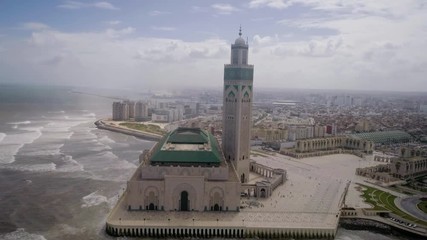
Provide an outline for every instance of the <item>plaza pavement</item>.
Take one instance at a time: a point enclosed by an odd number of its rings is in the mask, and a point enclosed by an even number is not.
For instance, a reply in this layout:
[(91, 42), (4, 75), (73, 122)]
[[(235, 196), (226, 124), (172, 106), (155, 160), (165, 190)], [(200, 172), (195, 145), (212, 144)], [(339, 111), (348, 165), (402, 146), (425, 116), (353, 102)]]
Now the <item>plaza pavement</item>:
[[(346, 205), (356, 207), (369, 207), (360, 196), (361, 192), (357, 191), (355, 182), (363, 182), (363, 178), (356, 177), (355, 172), (356, 167), (364, 167), (380, 164), (369, 158), (363, 159), (353, 155), (343, 154), (297, 159), (278, 154), (272, 155), (259, 155), (250, 157), (255, 161), (273, 168), (281, 168), (287, 170), (287, 180), (284, 184), (277, 187), (270, 198), (265, 199), (247, 198), (241, 198), (242, 208), (240, 212), (167, 212), (159, 211), (153, 212), (127, 211), (122, 198), (110, 216), (110, 223), (114, 222), (121, 225), (134, 226), (200, 226), (223, 227), (240, 226), (258, 228), (303, 228), (336, 229), (339, 215), (340, 205), (347, 183), (352, 180), (346, 199)], [(251, 174), (250, 181), (261, 180), (259, 175)]]

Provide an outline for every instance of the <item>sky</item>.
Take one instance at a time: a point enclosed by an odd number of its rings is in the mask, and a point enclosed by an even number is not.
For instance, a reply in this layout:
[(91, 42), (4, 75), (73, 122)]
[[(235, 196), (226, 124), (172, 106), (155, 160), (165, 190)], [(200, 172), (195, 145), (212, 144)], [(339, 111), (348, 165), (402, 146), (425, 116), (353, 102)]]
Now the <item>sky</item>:
[(198, 88), (210, 87), (220, 88), (223, 83), (223, 67), (230, 62), (230, 46), (238, 36), (239, 25), (249, 45), (249, 63), (254, 65), (254, 87), (273, 88), (334, 89), (401, 91), (427, 91), (427, 0), (290, 0), (206, 1), (186, 0), (180, 1), (144, 0), (74, 1), (62, 0), (54, 1), (0, 0), (0, 83), (26, 83), (150, 90), (193, 87)]

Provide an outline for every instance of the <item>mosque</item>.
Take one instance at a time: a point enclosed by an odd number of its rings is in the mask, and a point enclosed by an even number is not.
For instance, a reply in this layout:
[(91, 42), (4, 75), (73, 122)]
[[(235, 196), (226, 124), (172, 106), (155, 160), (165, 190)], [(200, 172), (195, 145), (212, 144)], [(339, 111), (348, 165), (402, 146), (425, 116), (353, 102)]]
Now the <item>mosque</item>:
[(220, 146), (216, 138), (209, 132), (198, 128), (179, 128), (169, 133), (151, 149), (143, 153), (140, 158), (141, 163), (136, 172), (128, 182), (126, 199), (128, 210), (194, 211), (239, 211), (241, 190), (241, 184), (248, 182), (250, 163), (250, 139), (253, 92), (253, 65), (248, 65), (248, 45), (243, 38), (240, 29), (239, 36), (231, 46), (231, 64), (224, 65), (223, 126), (222, 146)]
[[(241, 197), (250, 198), (270, 198), (274, 190), (286, 181), (286, 171), (265, 166), (250, 159), (250, 145), (253, 92), (253, 65), (248, 65), (248, 43), (244, 40), (240, 28), (239, 36), (231, 46), (231, 55), (230, 64), (225, 64), (224, 69), (223, 104), (223, 129), (222, 138), (218, 139), (209, 132), (199, 128), (178, 128), (168, 133), (155, 145), (149, 150), (145, 150), (140, 156), (140, 164), (128, 182), (126, 189), (107, 218), (106, 232), (112, 236), (165, 237), (185, 237), (189, 236), (206, 237), (244, 237), (251, 231), (268, 231), (257, 224), (245, 226), (245, 217), (258, 223), (264, 215), (259, 213), (244, 213), (245, 206), (241, 205)], [(300, 230), (296, 228), (285, 229), (277, 222), (280, 226), (274, 229), (279, 234), (300, 234)], [(335, 228), (319, 230), (323, 234), (333, 234)], [(250, 172), (256, 177), (251, 180), (249, 176)]]

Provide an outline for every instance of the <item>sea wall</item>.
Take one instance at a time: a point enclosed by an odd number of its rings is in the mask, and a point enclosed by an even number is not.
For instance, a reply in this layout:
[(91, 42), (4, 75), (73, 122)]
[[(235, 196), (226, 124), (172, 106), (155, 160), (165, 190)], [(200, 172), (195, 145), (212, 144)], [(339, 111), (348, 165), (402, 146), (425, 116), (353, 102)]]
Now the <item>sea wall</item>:
[(186, 227), (181, 227), (149, 226), (151, 227), (137, 226), (133, 227), (117, 226), (107, 223), (106, 227), (106, 231), (110, 236), (135, 237), (154, 237), (167, 238), (171, 237), (176, 238), (210, 238), (214, 237), (229, 238), (259, 238), (266, 239), (279, 238), (277, 239), (286, 238), (300, 239), (315, 238), (333, 239), (336, 233), (335, 229), (298, 228), (260, 228), (238, 227), (216, 227), (212, 226), (198, 227), (194, 227), (190, 226)]
[(102, 120), (99, 120), (95, 122), (95, 124), (97, 127), (97, 128), (111, 131), (129, 135), (137, 137), (142, 139), (154, 141), (159, 141), (162, 137), (161, 135), (144, 132), (136, 130), (129, 129), (115, 126), (105, 124)]

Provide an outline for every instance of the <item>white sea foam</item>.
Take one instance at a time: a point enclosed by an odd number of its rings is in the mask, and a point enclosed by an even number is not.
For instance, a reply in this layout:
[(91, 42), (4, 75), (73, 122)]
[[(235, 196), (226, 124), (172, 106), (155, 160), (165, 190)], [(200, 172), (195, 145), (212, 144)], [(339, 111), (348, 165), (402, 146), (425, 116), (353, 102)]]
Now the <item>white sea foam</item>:
[(39, 172), (51, 172), (56, 170), (56, 164), (52, 163), (46, 163), (44, 164), (21, 164), (5, 165), (4, 168), (14, 170), (20, 171)]
[(7, 240), (45, 240), (47, 239), (43, 236), (42, 235), (34, 234), (26, 232), (24, 228), (18, 228), (16, 231), (12, 232), (2, 235), (0, 235), (0, 239)]
[(20, 155), (31, 156), (50, 156), (62, 154), (61, 153), (60, 149), (65, 145), (63, 144), (61, 144), (57, 143), (59, 144), (44, 144), (40, 146), (28, 148), (25, 149), (25, 151), (21, 151), (20, 154)]
[(0, 143), (6, 136), (6, 134), (1, 132), (0, 133)]
[(69, 155), (64, 155), (63, 154), (62, 159), (64, 163), (63, 165), (57, 166), (56, 170), (60, 172), (71, 172), (84, 171), (84, 169), (83, 165), (79, 163), (75, 160)]
[(64, 235), (73, 235), (80, 234), (84, 233), (85, 229), (83, 228), (79, 228), (71, 226), (67, 224), (59, 224), (54, 227), (56, 228)]
[(42, 135), (41, 131), (42, 127), (29, 127), (24, 129), (29, 132), (14, 134), (6, 135), (0, 143), (0, 164), (11, 163), (15, 161), (15, 156), (19, 151), (25, 144), (31, 144)]
[(85, 117), (95, 118), (96, 116), (96, 114), (94, 113), (90, 113), (86, 114), (83, 114), (84, 118)]
[(108, 203), (108, 198), (97, 193), (97, 191), (94, 192), (82, 198), (83, 201), (82, 208), (86, 208), (99, 205), (103, 203)]
[(17, 125), (26, 125), (31, 124), (31, 121), (20, 121), (16, 122), (10, 122), (6, 124)]
[(107, 136), (105, 136), (101, 138), (100, 137), (99, 142), (106, 144), (109, 144), (107, 143), (111, 144), (116, 143), (116, 142)]

